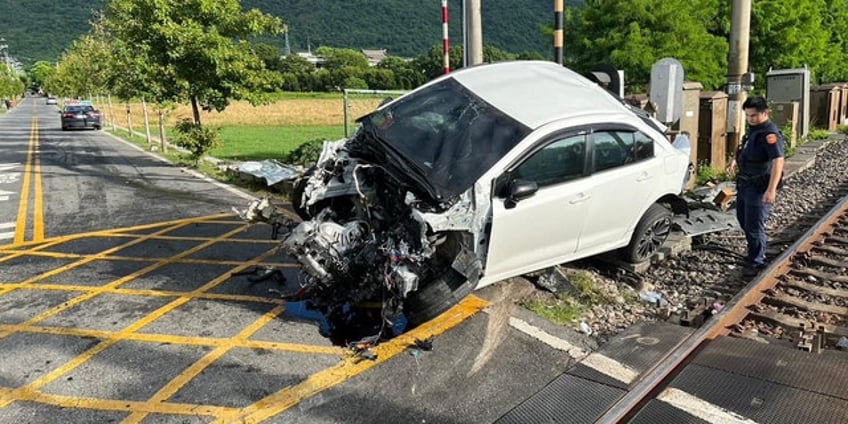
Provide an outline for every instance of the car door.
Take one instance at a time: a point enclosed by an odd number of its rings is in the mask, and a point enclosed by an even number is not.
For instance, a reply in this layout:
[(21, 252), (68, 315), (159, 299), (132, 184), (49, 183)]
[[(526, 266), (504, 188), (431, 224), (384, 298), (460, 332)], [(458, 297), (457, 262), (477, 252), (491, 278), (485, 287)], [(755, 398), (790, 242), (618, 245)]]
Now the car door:
[[(520, 160), (496, 181), (492, 205), (492, 223), (488, 256), (486, 264), (485, 276), (498, 279), (518, 274), (557, 262), (562, 258), (574, 253), (578, 245), (578, 240), (592, 200), (588, 194), (589, 183), (586, 178), (586, 159), (588, 131), (566, 133), (549, 138), (537, 148)], [(535, 193), (514, 203), (510, 202), (508, 196), (510, 186), (522, 181), (535, 183), (539, 189)]]
[(593, 130), (590, 141), (591, 185), (587, 190), (593, 200), (587, 212), (590, 218), (586, 220), (577, 251), (591, 253), (608, 250), (628, 243), (630, 233), (649, 204), (655, 200), (656, 190), (655, 185), (662, 176), (663, 163), (655, 157), (655, 142), (648, 136), (634, 128), (620, 127), (600, 127)]

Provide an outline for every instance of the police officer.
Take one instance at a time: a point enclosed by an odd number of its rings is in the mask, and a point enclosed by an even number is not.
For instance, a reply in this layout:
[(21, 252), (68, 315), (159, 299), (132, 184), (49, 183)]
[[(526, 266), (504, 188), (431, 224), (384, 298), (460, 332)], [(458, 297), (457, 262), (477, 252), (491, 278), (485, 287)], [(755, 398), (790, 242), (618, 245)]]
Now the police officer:
[(768, 104), (765, 98), (759, 96), (748, 98), (743, 104), (748, 128), (735, 157), (727, 169), (731, 175), (738, 165), (736, 210), (739, 223), (745, 234), (747, 242), (747, 252), (745, 268), (742, 273), (746, 276), (755, 276), (765, 265), (765, 257), (767, 238), (765, 225), (776, 199), (777, 191), (781, 182), (784, 163), (784, 139), (777, 126), (769, 118)]

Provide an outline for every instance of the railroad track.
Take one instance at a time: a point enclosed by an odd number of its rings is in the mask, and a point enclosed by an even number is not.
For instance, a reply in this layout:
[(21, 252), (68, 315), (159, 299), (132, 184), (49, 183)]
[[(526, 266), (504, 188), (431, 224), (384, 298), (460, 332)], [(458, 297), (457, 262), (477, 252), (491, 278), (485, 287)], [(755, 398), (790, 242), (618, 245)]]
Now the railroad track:
[(669, 353), (597, 421), (605, 423), (627, 422), (650, 400), (656, 397), (678, 372), (685, 367), (694, 354), (709, 341), (730, 336), (753, 338), (770, 337), (776, 343), (781, 343), (793, 348), (813, 352), (837, 348), (848, 343), (848, 196), (845, 197), (738, 294), (716, 315)]

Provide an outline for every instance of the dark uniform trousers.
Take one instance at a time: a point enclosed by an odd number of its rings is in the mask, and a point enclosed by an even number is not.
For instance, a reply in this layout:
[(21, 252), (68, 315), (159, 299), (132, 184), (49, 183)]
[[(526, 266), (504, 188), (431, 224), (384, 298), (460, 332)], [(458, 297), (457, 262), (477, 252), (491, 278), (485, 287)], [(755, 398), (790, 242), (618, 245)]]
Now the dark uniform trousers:
[(755, 267), (765, 267), (765, 255), (767, 240), (766, 228), (765, 224), (770, 214), (773, 205), (763, 203), (763, 197), (768, 184), (745, 182), (740, 179), (737, 188), (737, 219), (746, 236), (748, 251), (746, 262)]

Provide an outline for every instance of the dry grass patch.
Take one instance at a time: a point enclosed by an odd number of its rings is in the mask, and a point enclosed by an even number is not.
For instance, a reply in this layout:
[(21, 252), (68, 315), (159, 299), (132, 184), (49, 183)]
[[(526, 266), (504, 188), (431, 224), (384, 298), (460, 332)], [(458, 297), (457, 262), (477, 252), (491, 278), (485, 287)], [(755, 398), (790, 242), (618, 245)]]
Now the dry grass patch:
[[(201, 112), (202, 124), (219, 127), (232, 126), (324, 126), (344, 124), (343, 99), (334, 99), (319, 98), (313, 99), (283, 99), (265, 105), (253, 106), (244, 101), (233, 102), (222, 112)], [(349, 118), (351, 122), (356, 118), (371, 112), (378, 106), (380, 99), (372, 98), (353, 98), (350, 102)], [(186, 104), (167, 111), (165, 120), (167, 127), (172, 127), (178, 120), (192, 117), (191, 106)], [(130, 107), (134, 128), (143, 128), (143, 112), (141, 103), (131, 103)], [(119, 125), (127, 126), (126, 104), (113, 103), (112, 109)], [(158, 126), (158, 113), (155, 105), (148, 105), (148, 114), (151, 126)], [(100, 107), (108, 112), (108, 104)]]

